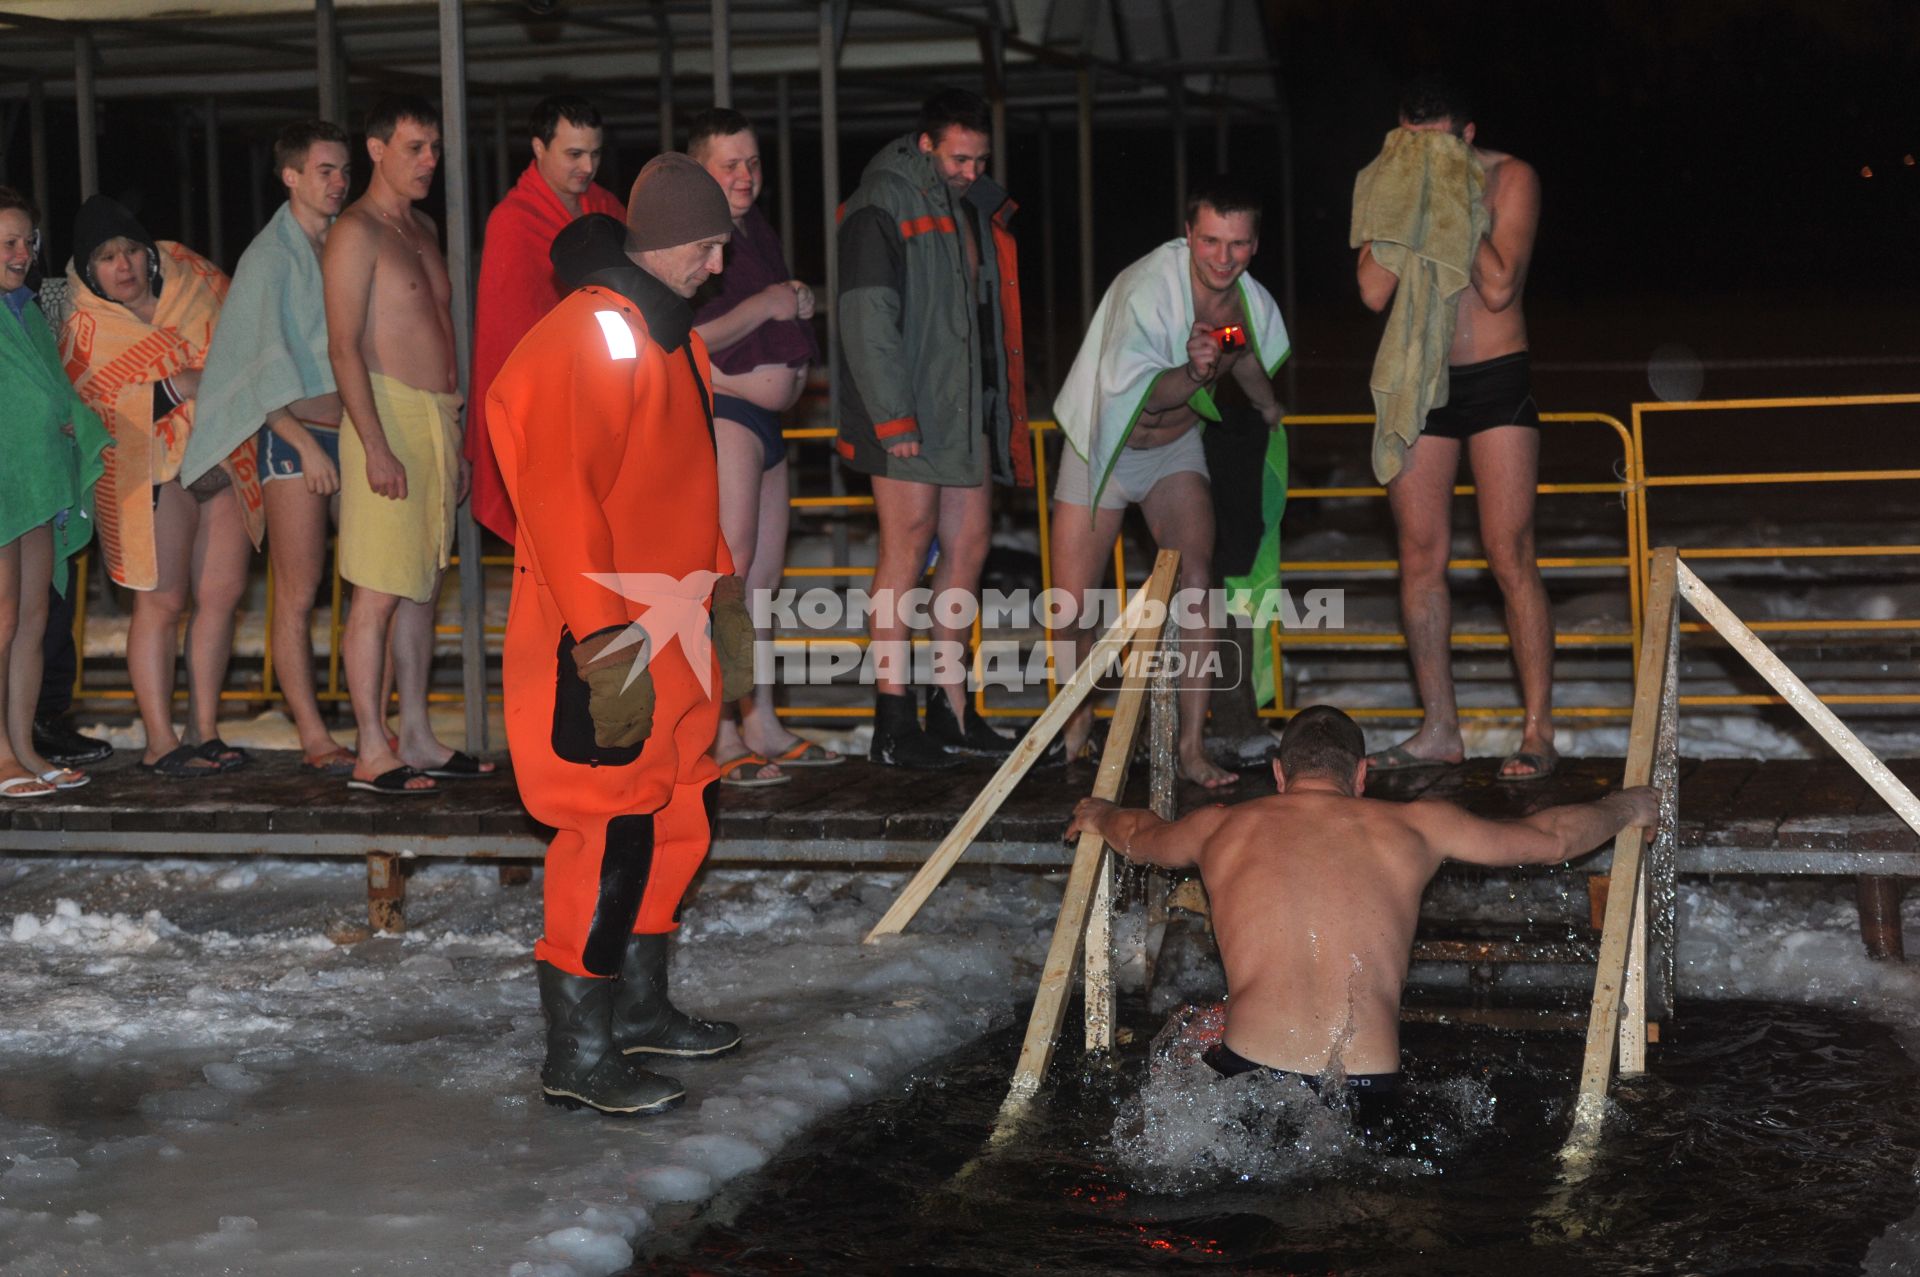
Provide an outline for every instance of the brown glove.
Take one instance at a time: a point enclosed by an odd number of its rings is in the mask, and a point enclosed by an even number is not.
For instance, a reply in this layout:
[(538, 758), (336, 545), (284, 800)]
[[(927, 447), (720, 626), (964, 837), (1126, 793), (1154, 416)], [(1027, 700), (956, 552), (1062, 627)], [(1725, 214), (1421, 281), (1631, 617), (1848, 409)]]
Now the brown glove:
[(720, 698), (727, 702), (736, 701), (752, 692), (754, 685), (754, 655), (755, 633), (752, 617), (746, 603), (744, 582), (739, 576), (725, 576), (716, 581), (712, 594), (710, 624), (713, 645), (721, 675)]
[(589, 713), (594, 724), (595, 742), (602, 747), (630, 748), (645, 741), (650, 734), (655, 702), (654, 682), (646, 665), (648, 654), (646, 639), (608, 650), (629, 627), (622, 625), (601, 630), (576, 644), (571, 655), (581, 676), (589, 684)]

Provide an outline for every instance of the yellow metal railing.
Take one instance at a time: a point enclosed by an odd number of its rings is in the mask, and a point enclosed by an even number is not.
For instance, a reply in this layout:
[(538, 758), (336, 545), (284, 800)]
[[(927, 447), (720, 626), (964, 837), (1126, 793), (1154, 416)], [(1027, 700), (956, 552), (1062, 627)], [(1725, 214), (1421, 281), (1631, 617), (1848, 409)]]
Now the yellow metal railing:
[[(1542, 556), (1537, 562), (1545, 570), (1619, 569), (1626, 578), (1629, 606), (1628, 627), (1619, 631), (1556, 631), (1555, 648), (1630, 649), (1637, 662), (1653, 521), (1648, 498), (1657, 490), (1757, 485), (1920, 482), (1920, 469), (1763, 471), (1736, 473), (1653, 472), (1645, 459), (1650, 420), (1665, 414), (1920, 405), (1920, 394), (1633, 404), (1630, 429), (1616, 418), (1602, 413), (1544, 413), (1543, 422), (1610, 429), (1620, 449), (1618, 476), (1604, 480), (1536, 485), (1539, 497), (1610, 496), (1621, 501), (1621, 554)], [(1899, 558), (1920, 555), (1917, 544), (1757, 545), (1686, 547), (1690, 560)], [(1267, 632), (1279, 689), (1287, 651), (1404, 649), (1405, 634), (1393, 631), (1320, 633), (1283, 631), (1277, 622)], [(1905, 633), (1920, 637), (1920, 618), (1839, 617), (1753, 622), (1755, 631), (1866, 636)], [(1058, 430), (1056, 422), (1033, 421), (1034, 517), (1039, 538), (1042, 591), (1051, 588), (1048, 435)], [(326, 702), (347, 700), (340, 651), (346, 590), (335, 560), (329, 583), (329, 646), (317, 695)], [(90, 555), (76, 561), (74, 634), (79, 657), (74, 695), (92, 700), (129, 701), (129, 688), (87, 687), (85, 645)], [(1398, 570), (1398, 559), (1282, 559), (1282, 580), (1299, 573), (1387, 574)], [(271, 648), (274, 603), (268, 565), (262, 682), (257, 689), (224, 689), (223, 700), (261, 703), (280, 701)], [(1385, 489), (1376, 485), (1289, 488), (1288, 502), (1385, 498)], [(803, 496), (789, 498), (796, 511), (871, 511), (871, 496)], [(1371, 427), (1370, 414), (1289, 415), (1283, 424), (1307, 429)], [(788, 567), (786, 576), (797, 581), (870, 577), (871, 565)], [(816, 718), (865, 718), (871, 711), (864, 705), (782, 707), (782, 715)], [(1755, 706), (1781, 703), (1771, 695), (1692, 695), (1683, 699), (1689, 706)], [(1919, 693), (1841, 694), (1824, 698), (1834, 704), (1920, 704)], [(1556, 718), (1627, 718), (1630, 706), (1556, 706)], [(775, 646), (789, 650), (825, 643), (867, 645), (866, 634), (777, 638)], [(1508, 647), (1504, 633), (1454, 633), (1451, 643), (1458, 651)], [(987, 705), (984, 686), (974, 694), (977, 709), (991, 717), (1034, 717), (1037, 707)], [(798, 428), (782, 431), (788, 442), (827, 442), (836, 434), (831, 428)], [(1356, 708), (1356, 717), (1417, 718), (1417, 706)], [(1462, 707), (1461, 717), (1507, 718), (1523, 713), (1516, 707)], [(1279, 694), (1260, 716), (1283, 719), (1298, 711)], [(1448, 570), (1486, 571), (1485, 558), (1449, 559)], [(1113, 552), (1115, 582), (1126, 581), (1125, 544), (1117, 541)], [(510, 555), (483, 556), (481, 568), (511, 566)], [(458, 690), (431, 693), (435, 702), (460, 702)], [(1474, 485), (1458, 484), (1454, 496), (1474, 496)], [(439, 625), (437, 635), (458, 635), (459, 625)], [(982, 630), (977, 618), (972, 631), (976, 652)], [(1682, 632), (1698, 633), (1705, 627), (1687, 622)], [(489, 625), (488, 638), (501, 636), (504, 627)], [(1048, 663), (1049, 697), (1056, 686)], [(488, 700), (502, 699), (496, 683)]]
[[(1653, 517), (1649, 507), (1654, 492), (1736, 486), (1791, 487), (1795, 485), (1915, 483), (1920, 480), (1920, 469), (1846, 469), (1781, 471), (1656, 473), (1648, 462), (1647, 449), (1651, 422), (1678, 414), (1766, 413), (1785, 410), (1920, 406), (1920, 394), (1873, 395), (1634, 403), (1631, 413), (1637, 501), (1638, 543), (1646, 557)], [(1679, 547), (1688, 560), (1746, 561), (1793, 558), (1846, 559), (1900, 558), (1920, 555), (1920, 544), (1892, 543), (1831, 546), (1763, 544)], [(1748, 628), (1757, 633), (1853, 635), (1881, 635), (1900, 632), (1920, 635), (1920, 618), (1835, 617), (1748, 622)], [(1719, 707), (1785, 704), (1780, 696), (1769, 694), (1700, 695), (1681, 696), (1682, 705)], [(1864, 705), (1920, 705), (1920, 692), (1912, 693), (1847, 693), (1821, 696), (1827, 704)], [(1703, 622), (1681, 622), (1682, 635), (1712, 632)], [(1662, 539), (1674, 543), (1670, 532)], [(1641, 577), (1649, 570), (1643, 562)]]

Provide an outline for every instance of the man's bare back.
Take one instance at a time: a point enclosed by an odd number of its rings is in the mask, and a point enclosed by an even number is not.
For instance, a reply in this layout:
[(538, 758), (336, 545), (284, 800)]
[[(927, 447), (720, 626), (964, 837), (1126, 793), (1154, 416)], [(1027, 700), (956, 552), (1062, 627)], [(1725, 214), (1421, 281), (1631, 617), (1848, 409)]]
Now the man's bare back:
[[(1424, 888), (1447, 859), (1489, 866), (1557, 863), (1593, 851), (1626, 826), (1650, 824), (1658, 811), (1655, 792), (1645, 787), (1609, 795), (1597, 802), (1551, 808), (1519, 821), (1487, 821), (1445, 801), (1401, 803), (1364, 799), (1365, 759), (1354, 751), (1343, 772), (1300, 769), (1290, 777), (1282, 763), (1290, 744), (1285, 735), (1273, 768), (1280, 794), (1229, 807), (1211, 806), (1172, 823), (1095, 799), (1082, 800), (1068, 833), (1098, 832), (1123, 856), (1167, 868), (1197, 867), (1207, 890), (1229, 991), (1224, 1041), (1229, 1048), (1257, 1064), (1315, 1076), (1336, 1063), (1348, 1074), (1385, 1074), (1399, 1071), (1399, 1006)], [(1316, 706), (1307, 733), (1337, 716), (1358, 743), (1359, 731), (1340, 711)]]

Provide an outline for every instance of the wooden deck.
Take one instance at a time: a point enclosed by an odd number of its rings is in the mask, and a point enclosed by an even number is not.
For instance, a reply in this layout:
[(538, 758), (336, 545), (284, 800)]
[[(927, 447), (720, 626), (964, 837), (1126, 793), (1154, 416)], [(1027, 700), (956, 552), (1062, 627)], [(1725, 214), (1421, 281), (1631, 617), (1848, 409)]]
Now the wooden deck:
[[(352, 856), (381, 852), (409, 856), (538, 859), (547, 834), (523, 812), (507, 771), (489, 780), (443, 783), (441, 793), (425, 798), (380, 797), (348, 792), (342, 782), (301, 773), (293, 753), (265, 752), (244, 770), (199, 780), (171, 780), (140, 772), (128, 752), (95, 769), (93, 785), (54, 798), (0, 802), (0, 853)], [(1920, 877), (1920, 842), (1843, 762), (1835, 761), (1682, 760), (1677, 867), (1682, 874), (1812, 874)], [(855, 760), (838, 767), (798, 770), (788, 786), (723, 792), (712, 860), (719, 863), (919, 864), (993, 773), (984, 762), (929, 775), (875, 767)], [(1623, 767), (1617, 758), (1570, 758), (1553, 778), (1533, 785), (1498, 784), (1491, 757), (1454, 768), (1381, 777), (1369, 793), (1393, 799), (1447, 798), (1490, 817), (1520, 816), (1549, 804), (1590, 799), (1617, 785)], [(962, 863), (1047, 866), (1068, 864), (1070, 850), (1059, 840), (1073, 799), (1091, 789), (1091, 767), (1031, 774), (1006, 802)], [(1180, 809), (1272, 793), (1271, 778), (1260, 768), (1224, 797), (1184, 786)], [(1889, 765), (1908, 785), (1920, 784), (1920, 760), (1896, 760)], [(1128, 800), (1144, 803), (1145, 773), (1139, 768)], [(1607, 852), (1579, 863), (1582, 870), (1604, 869)]]

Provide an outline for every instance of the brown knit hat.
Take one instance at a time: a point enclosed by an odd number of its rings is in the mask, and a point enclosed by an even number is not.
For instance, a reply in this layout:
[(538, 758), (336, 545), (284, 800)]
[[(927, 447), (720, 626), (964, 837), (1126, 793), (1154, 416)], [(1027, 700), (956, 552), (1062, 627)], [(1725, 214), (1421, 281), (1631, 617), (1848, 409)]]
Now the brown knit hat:
[(634, 182), (627, 206), (627, 251), (634, 252), (669, 248), (732, 232), (733, 227), (728, 198), (718, 183), (701, 165), (683, 152), (662, 152), (645, 165)]

